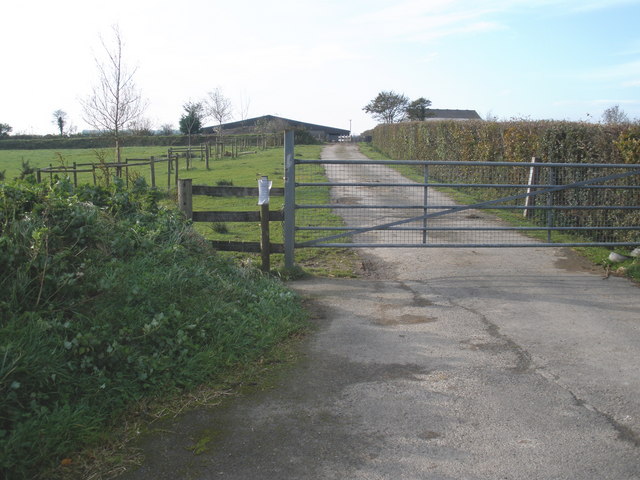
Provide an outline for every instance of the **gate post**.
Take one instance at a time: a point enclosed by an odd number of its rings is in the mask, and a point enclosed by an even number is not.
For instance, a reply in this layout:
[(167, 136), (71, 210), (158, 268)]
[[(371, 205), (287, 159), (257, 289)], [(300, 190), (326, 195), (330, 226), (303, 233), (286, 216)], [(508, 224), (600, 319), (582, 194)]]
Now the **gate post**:
[(428, 198), (428, 186), (429, 180), (428, 165), (425, 164), (423, 167), (423, 178), (424, 182), (423, 193), (423, 206), (424, 204), (423, 213), (423, 222), (422, 241), (423, 245), (427, 243), (427, 232)]
[(284, 262), (286, 270), (294, 267), (295, 220), (295, 173), (294, 150), (294, 130), (286, 130), (284, 133), (284, 177), (285, 183), (284, 194), (284, 223), (283, 227), (284, 245)]
[[(554, 212), (553, 208), (554, 202), (554, 192), (549, 192), (547, 195), (547, 229), (547, 243), (552, 243), (552, 229), (554, 225)], [(557, 185), (557, 167), (552, 167), (549, 171), (548, 185), (552, 187)]]

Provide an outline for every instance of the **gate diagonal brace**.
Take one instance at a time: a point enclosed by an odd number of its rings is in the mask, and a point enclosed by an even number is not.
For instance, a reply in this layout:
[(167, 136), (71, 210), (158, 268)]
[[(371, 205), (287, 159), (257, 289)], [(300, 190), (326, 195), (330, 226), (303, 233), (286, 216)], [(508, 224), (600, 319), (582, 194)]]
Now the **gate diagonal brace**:
[(599, 177), (571, 184), (554, 186), (544, 189), (478, 203), (453, 207), (449, 209), (417, 216), (385, 224), (369, 227), (355, 228), (345, 232), (322, 238), (299, 243), (295, 245), (299, 247), (312, 246), (318, 243), (377, 230), (385, 230), (402, 224), (414, 222), (418, 220), (434, 218), (467, 210), (475, 209), (510, 201), (515, 200), (532, 197), (569, 189), (576, 188), (600, 182), (604, 182), (618, 179), (640, 174), (640, 169), (636, 169), (628, 172)]

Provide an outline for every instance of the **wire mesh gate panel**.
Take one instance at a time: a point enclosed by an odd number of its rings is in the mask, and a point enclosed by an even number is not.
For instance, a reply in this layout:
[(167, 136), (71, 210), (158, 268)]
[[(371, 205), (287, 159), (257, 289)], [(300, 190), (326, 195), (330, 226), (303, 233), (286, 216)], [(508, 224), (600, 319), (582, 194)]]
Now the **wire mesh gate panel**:
[(640, 244), (640, 165), (523, 163), (500, 162), (440, 162), (349, 160), (302, 160), (289, 158), (296, 171), (286, 176), (295, 179), (295, 186), (289, 186), (289, 205), (295, 204), (294, 247), (431, 247), (634, 246)]

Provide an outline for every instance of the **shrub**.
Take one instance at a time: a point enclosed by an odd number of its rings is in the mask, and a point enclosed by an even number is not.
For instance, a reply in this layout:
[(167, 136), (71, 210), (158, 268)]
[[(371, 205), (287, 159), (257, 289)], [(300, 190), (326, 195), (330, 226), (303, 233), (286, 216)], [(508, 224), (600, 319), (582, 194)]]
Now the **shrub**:
[(52, 185), (21, 183), (0, 186), (0, 271), (5, 272), (0, 281), (0, 478), (34, 478), (87, 444), (98, 442), (103, 432), (136, 401), (197, 385), (218, 376), (234, 365), (254, 359), (284, 337), (301, 327), (302, 311), (295, 296), (276, 281), (253, 270), (239, 268), (219, 258), (175, 209), (161, 208), (157, 192), (148, 190), (141, 178), (130, 191), (118, 180), (108, 188), (83, 186), (76, 189), (64, 180)]

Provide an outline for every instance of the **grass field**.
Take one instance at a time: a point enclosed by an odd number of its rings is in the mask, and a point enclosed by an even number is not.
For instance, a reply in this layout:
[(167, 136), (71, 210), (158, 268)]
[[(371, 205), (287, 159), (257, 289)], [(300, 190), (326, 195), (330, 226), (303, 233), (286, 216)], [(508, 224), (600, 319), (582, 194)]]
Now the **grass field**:
[[(98, 163), (99, 156), (110, 162), (114, 161), (115, 153), (114, 149), (63, 149), (61, 150), (0, 150), (0, 172), (5, 171), (6, 178), (10, 180), (20, 175), (22, 162), (28, 162), (31, 167), (38, 168), (44, 168), (50, 166), (59, 166), (63, 165), (70, 166), (74, 163)], [(167, 154), (167, 147), (124, 147), (122, 151), (122, 158), (145, 158), (151, 156), (159, 156)], [(87, 176), (87, 182), (91, 179)]]
[[(208, 171), (205, 162), (196, 157), (187, 171), (185, 158), (180, 159), (179, 178), (191, 178), (194, 185), (228, 185), (250, 187), (257, 187), (259, 178), (267, 175), (273, 182), (273, 187), (283, 187), (283, 148), (272, 148), (252, 154), (243, 155), (237, 158), (226, 157), (221, 160), (210, 160)], [(71, 166), (75, 163), (98, 163), (100, 158), (108, 162), (114, 162), (114, 149), (70, 149), (66, 150), (0, 150), (0, 172), (5, 171), (5, 179), (10, 180), (20, 175), (23, 161), (28, 162), (30, 167), (41, 168), (50, 166)], [(346, 249), (296, 249), (295, 260), (308, 273), (333, 276), (354, 276), (360, 264), (354, 252)], [(260, 228), (258, 223), (227, 223), (223, 224), (197, 223), (194, 228), (206, 238), (212, 240), (245, 241), (256, 242), (260, 240)], [(257, 198), (219, 198), (195, 196), (193, 202), (193, 211), (254, 211), (258, 209)], [(124, 147), (121, 154), (122, 158), (147, 158), (151, 156), (159, 157), (167, 154), (167, 147)], [(295, 148), (295, 158), (318, 159), (322, 145), (300, 145)], [(158, 163), (156, 167), (156, 184), (160, 190), (167, 191), (167, 163)], [(130, 180), (143, 176), (150, 185), (151, 178), (149, 165), (129, 168)], [(232, 256), (242, 262), (260, 264), (259, 254), (220, 253), (225, 256)], [(270, 226), (272, 243), (282, 243), (282, 223), (273, 221)], [(283, 197), (272, 196), (270, 200), (270, 210), (280, 210), (283, 205)], [(327, 211), (326, 218), (321, 219), (324, 225), (339, 225), (341, 220)], [(273, 254), (271, 262), (274, 269), (281, 269), (284, 262), (282, 254)], [(93, 183), (93, 174), (81, 172), (78, 176), (78, 183)], [(171, 181), (172, 189), (169, 193), (169, 201), (176, 201), (175, 176), (172, 172)], [(97, 181), (104, 181), (105, 175), (101, 172)], [(111, 169), (109, 175), (116, 173)], [(43, 179), (49, 178), (43, 174)]]

